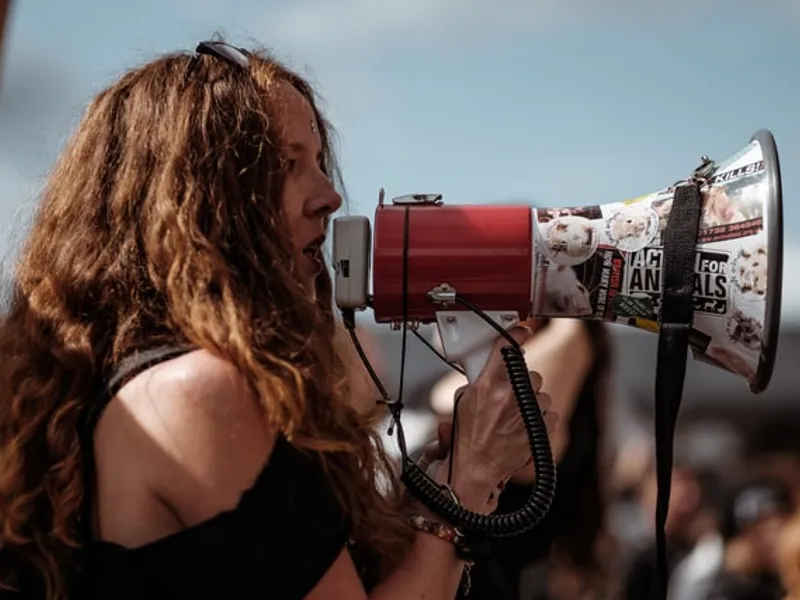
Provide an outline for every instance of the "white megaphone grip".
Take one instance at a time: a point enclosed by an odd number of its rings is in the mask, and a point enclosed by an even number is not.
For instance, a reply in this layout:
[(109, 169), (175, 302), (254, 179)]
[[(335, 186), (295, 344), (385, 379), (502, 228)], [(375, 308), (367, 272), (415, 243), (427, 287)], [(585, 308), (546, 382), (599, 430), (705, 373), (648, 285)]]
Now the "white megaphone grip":
[[(500, 334), (483, 319), (472, 311), (464, 310), (460, 311), (441, 311), (437, 313), (437, 324), (443, 351), (448, 361), (463, 366), (468, 381), (474, 382), (482, 371), (489, 359)], [(519, 315), (514, 312), (491, 311), (484, 314), (507, 331), (520, 323)]]

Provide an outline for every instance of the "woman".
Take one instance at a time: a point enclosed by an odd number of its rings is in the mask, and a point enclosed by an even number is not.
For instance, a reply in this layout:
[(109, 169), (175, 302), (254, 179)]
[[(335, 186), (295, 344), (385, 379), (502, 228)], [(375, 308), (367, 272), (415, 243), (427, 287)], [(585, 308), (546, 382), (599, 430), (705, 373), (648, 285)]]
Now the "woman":
[[(611, 366), (611, 350), (605, 325), (599, 322), (563, 319), (531, 323), (537, 334), (525, 344), (527, 362), (543, 374), (546, 381), (544, 388), (562, 424), (550, 434), (552, 450), (558, 464), (557, 491), (550, 511), (539, 525), (520, 536), (496, 540), (493, 545), (493, 560), (483, 565), (478, 565), (472, 570), (473, 590), (467, 598), (471, 600), (516, 598), (557, 599), (561, 600), (606, 598), (615, 591), (617, 583), (609, 558), (615, 554), (606, 528), (605, 491), (601, 479), (604, 468), (603, 454), (606, 388)], [(499, 499), (498, 512), (511, 512), (521, 507), (530, 495), (534, 472), (529, 468), (514, 474)], [(464, 380), (456, 373), (441, 380), (433, 390), (432, 404), (445, 411), (445, 400)], [(462, 418), (459, 405), (458, 426)]]
[[(192, 54), (169, 54), (126, 74), (93, 100), (51, 176), (17, 269), (13, 299), (0, 327), (0, 582), (35, 598), (200, 598), (453, 598), (466, 564), (458, 557), (453, 529), (417, 505), (410, 520), (375, 485), (388, 463), (358, 399), (352, 398), (344, 360), (338, 352), (329, 280), (321, 251), (329, 218), (340, 206), (330, 130), (306, 81), (266, 55), (241, 51), (220, 42), (205, 42)], [(503, 434), (488, 439), (466, 426), (453, 444), (453, 491), (466, 508), (489, 514), (494, 488), (526, 462), (527, 443), (498, 351), (493, 354), (481, 378), (464, 394), (464, 421), (487, 423)], [(520, 327), (513, 335), (523, 343), (531, 334)]]

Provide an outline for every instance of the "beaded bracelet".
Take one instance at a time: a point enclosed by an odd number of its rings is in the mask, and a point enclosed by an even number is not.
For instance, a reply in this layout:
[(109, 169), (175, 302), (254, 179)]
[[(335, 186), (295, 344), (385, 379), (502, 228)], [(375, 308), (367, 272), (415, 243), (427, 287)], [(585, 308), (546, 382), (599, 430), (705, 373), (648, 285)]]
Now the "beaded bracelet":
[[(418, 531), (433, 535), (438, 538), (451, 543), (458, 549), (463, 545), (464, 537), (458, 529), (427, 519), (419, 515), (410, 518), (409, 522), (412, 528)], [(465, 565), (464, 570), (460, 584), (462, 594), (466, 595), (470, 592), (471, 585), (470, 570), (475, 563), (471, 561), (465, 561)]]
[(415, 530), (434, 535), (438, 538), (452, 543), (457, 546), (464, 540), (463, 536), (457, 529), (425, 518), (419, 515), (410, 518), (410, 524)]

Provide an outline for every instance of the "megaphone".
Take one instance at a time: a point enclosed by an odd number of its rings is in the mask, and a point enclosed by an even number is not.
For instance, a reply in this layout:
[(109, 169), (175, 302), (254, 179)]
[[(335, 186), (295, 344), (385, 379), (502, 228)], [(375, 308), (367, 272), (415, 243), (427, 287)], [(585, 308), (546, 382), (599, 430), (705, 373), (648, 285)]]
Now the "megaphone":
[[(776, 358), (781, 302), (783, 234), (781, 181), (778, 155), (772, 132), (760, 129), (743, 149), (719, 164), (705, 156), (689, 177), (653, 193), (614, 203), (562, 208), (540, 208), (516, 205), (446, 205), (439, 194), (408, 194), (386, 203), (382, 190), (374, 219), (374, 252), (370, 219), (362, 216), (339, 217), (333, 223), (335, 299), (357, 344), (353, 326), (355, 312), (372, 306), (375, 320), (407, 330), (421, 323), (436, 323), (447, 362), (459, 363), (470, 381), (477, 379), (499, 334), (510, 340), (502, 352), (529, 440), (537, 478), (527, 504), (515, 513), (485, 516), (467, 511), (407, 457), (399, 414), (403, 402), (390, 402), (403, 458), (402, 481), (422, 503), (477, 539), (519, 534), (535, 525), (548, 511), (555, 493), (555, 469), (546, 430), (531, 385), (521, 348), (506, 330), (526, 319), (539, 317), (591, 319), (628, 325), (659, 333), (655, 402), (656, 462), (657, 481), (655, 598), (665, 599), (668, 576), (665, 524), (668, 512), (672, 466), (672, 440), (683, 388), (688, 348), (697, 358), (744, 378), (754, 394), (768, 387)], [(368, 285), (371, 266), (373, 283), (371, 294)], [(470, 559), (471, 550), (460, 557)]]
[[(437, 324), (447, 360), (462, 364), (470, 381), (482, 370), (497, 334), (496, 328), (454, 300), (461, 296), (505, 328), (536, 317), (594, 319), (658, 332), (663, 280), (664, 234), (676, 190), (675, 185), (631, 199), (600, 205), (542, 208), (519, 205), (449, 205), (437, 194), (412, 194), (386, 202), (382, 190), (374, 218), (374, 250), (371, 224), (366, 216), (343, 216), (333, 221), (333, 264), (335, 272), (335, 301), (340, 308), (358, 311), (371, 306), (377, 323)], [(694, 314), (691, 344), (694, 357), (744, 378), (754, 394), (765, 390), (769, 383), (776, 357), (781, 307), (783, 233), (780, 167), (775, 141), (770, 131), (760, 130), (741, 151), (718, 164), (703, 156), (702, 214), (694, 264)], [(372, 291), (368, 286), (372, 267)]]

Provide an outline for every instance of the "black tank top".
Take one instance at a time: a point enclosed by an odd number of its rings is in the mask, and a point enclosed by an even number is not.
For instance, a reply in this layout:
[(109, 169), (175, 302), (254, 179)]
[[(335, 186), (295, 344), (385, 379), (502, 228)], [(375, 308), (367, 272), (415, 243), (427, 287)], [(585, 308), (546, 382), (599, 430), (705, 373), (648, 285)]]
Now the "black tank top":
[[(348, 518), (338, 502), (318, 460), (296, 449), (284, 438), (279, 438), (268, 462), (252, 487), (243, 494), (237, 507), (197, 525), (137, 548), (128, 548), (106, 541), (94, 540), (83, 549), (82, 574), (74, 598), (94, 600), (129, 600), (151, 598), (189, 599), (206, 598), (245, 598), (302, 599), (313, 589), (343, 549), (350, 546)], [(190, 352), (193, 348), (162, 347), (139, 353), (122, 362), (86, 417), (81, 433), (86, 459), (85, 488), (87, 492), (82, 519), (87, 539), (92, 539), (90, 490), (94, 487), (93, 431), (100, 415), (122, 386), (138, 374), (157, 364)], [(364, 565), (357, 565), (366, 584), (369, 578)]]

